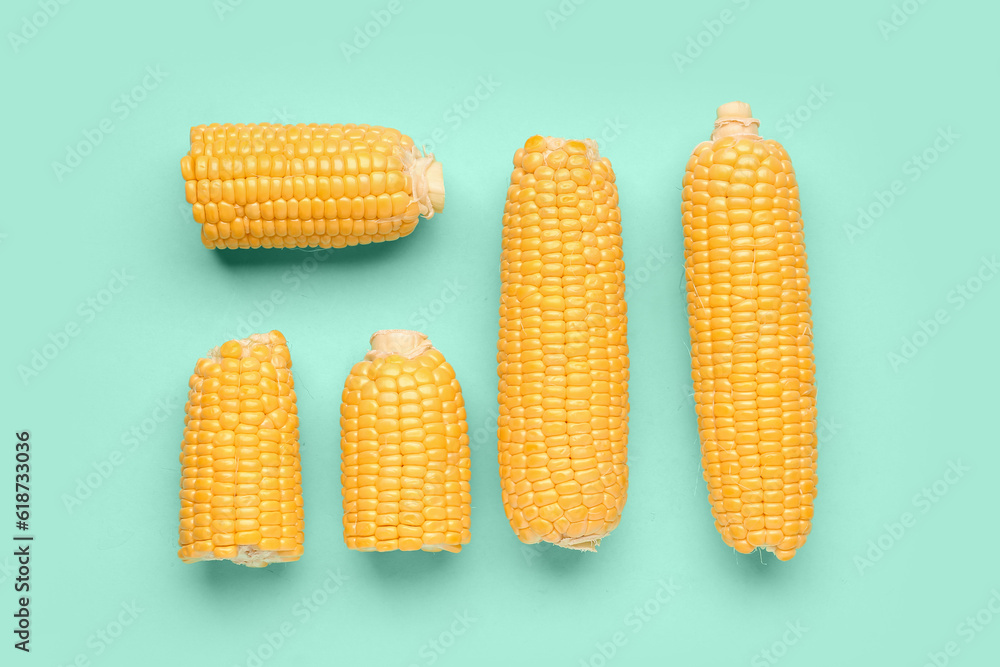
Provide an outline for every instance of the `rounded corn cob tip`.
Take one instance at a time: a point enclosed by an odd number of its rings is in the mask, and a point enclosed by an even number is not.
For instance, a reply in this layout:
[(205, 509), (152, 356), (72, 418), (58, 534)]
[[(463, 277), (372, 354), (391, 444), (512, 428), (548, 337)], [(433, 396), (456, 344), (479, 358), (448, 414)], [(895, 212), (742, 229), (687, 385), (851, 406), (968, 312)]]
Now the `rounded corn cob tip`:
[(428, 188), (428, 192), (432, 205), (434, 211), (438, 213), (442, 212), (445, 204), (445, 194), (442, 164), (435, 159), (429, 166), (426, 172), (426, 176)]
[(415, 358), (429, 349), (433, 349), (433, 345), (425, 334), (416, 331), (399, 329), (381, 330), (374, 333), (370, 340), (371, 350), (369, 358), (381, 358), (396, 354), (411, 359)]
[(750, 105), (739, 101), (734, 101), (722, 105), (717, 108), (717, 117), (714, 130), (711, 137), (713, 141), (729, 136), (759, 136), (758, 129), (760, 121), (752, 116)]
[[(538, 152), (543, 158), (547, 158), (553, 152), (562, 150), (571, 155), (584, 155), (587, 161), (600, 160), (599, 146), (595, 140), (588, 138), (581, 140), (572, 140), (559, 137), (536, 135), (527, 140), (523, 149), (519, 154)], [(515, 155), (515, 162), (519, 157)]]
[(413, 198), (418, 202), (420, 215), (428, 219), (443, 211), (445, 200), (445, 194), (442, 164), (434, 158), (432, 153), (424, 155), (414, 146), (410, 155), (404, 157), (404, 165), (412, 179)]
[(467, 421), (461, 389), (451, 366), (422, 332), (393, 329), (374, 332), (371, 338), (371, 351), (353, 367), (344, 385), (341, 407), (341, 459), (344, 538), (347, 548), (358, 551), (459, 551), (470, 539), (471, 498), (470, 493), (470, 456)]

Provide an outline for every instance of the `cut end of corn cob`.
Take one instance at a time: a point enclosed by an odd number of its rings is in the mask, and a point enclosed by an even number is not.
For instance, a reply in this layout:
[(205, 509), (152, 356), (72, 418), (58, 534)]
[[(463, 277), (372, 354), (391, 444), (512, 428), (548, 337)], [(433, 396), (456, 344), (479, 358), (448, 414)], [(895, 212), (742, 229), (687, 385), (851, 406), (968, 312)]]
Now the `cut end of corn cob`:
[(760, 121), (752, 116), (750, 105), (744, 102), (734, 101), (720, 106), (717, 110), (717, 117), (711, 139), (714, 141), (727, 136), (748, 137), (754, 137), (759, 136), (758, 130)]
[(547, 159), (554, 151), (565, 150), (568, 154), (583, 155), (587, 161), (601, 160), (598, 144), (593, 139), (571, 140), (558, 137), (536, 135), (526, 142), (524, 150), (528, 152), (538, 152), (543, 159)]
[(252, 567), (297, 560), (303, 551), (303, 520), (298, 437), (298, 422), (288, 349), (280, 332), (273, 331), (268, 334), (254, 334), (243, 340), (232, 340), (216, 348), (198, 362), (190, 380), (181, 458), (182, 468), (179, 557), (188, 563), (206, 560), (225, 560)]
[(443, 175), (443, 168), (440, 162), (434, 161), (427, 170), (428, 188), (430, 197), (434, 210), (439, 213), (443, 211), (445, 202), (445, 193)]
[(502, 285), (498, 347), (498, 457), (505, 514), (518, 537), (524, 543), (548, 542), (567, 548), (591, 551), (619, 524), (627, 494), (628, 373), (627, 324), (620, 216), (614, 172), (608, 159), (600, 156), (596, 142), (533, 136), (516, 152), (503, 220), (501, 268)]
[(762, 547), (783, 560), (792, 558), (810, 533), (816, 480), (816, 412), (809, 284), (797, 182), (789, 157), (779, 142), (759, 137), (748, 105), (733, 103), (719, 107), (716, 133), (722, 135), (698, 145), (689, 159), (683, 183), (682, 208), (693, 380), (704, 473), (716, 527), (726, 544), (745, 554)]
[(470, 539), (471, 498), (470, 493), (470, 454), (464, 401), (454, 371), (423, 333), (406, 330), (382, 330), (371, 336), (372, 350), (352, 370), (344, 386), (341, 409), (342, 484), (345, 542), (350, 549), (360, 551), (459, 551)]
[[(414, 196), (419, 202), (421, 215), (429, 220), (435, 213), (443, 212), (445, 198), (442, 164), (435, 160), (432, 153), (426, 156), (416, 157), (409, 168), (413, 177), (414, 189)], [(414, 147), (414, 156), (421, 155)]]
[(408, 359), (414, 359), (429, 350), (434, 349), (426, 335), (416, 331), (395, 329), (397, 330), (381, 330), (374, 333), (370, 339), (371, 351), (364, 357), (368, 361), (384, 358), (393, 355), (398, 355)]
[(340, 247), (398, 239), (412, 232), (421, 216), (428, 218), (443, 210), (445, 197), (441, 164), (415, 147), (411, 138), (393, 129), (366, 125), (334, 125), (210, 124), (191, 128), (189, 153), (180, 160), (187, 201), (192, 205), (193, 218), (202, 226), (202, 242), (209, 248)]

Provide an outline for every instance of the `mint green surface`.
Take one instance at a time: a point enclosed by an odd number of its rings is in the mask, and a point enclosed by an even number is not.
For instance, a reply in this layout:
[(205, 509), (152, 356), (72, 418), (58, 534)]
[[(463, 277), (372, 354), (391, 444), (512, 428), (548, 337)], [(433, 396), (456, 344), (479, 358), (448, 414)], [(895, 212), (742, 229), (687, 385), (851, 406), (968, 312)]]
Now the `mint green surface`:
[[(261, 0), (145, 3), (14, 0), (0, 9), (5, 97), (0, 245), (4, 323), (0, 475), (0, 662), (4, 665), (709, 665), (989, 665), (1000, 652), (997, 485), (998, 249), (996, 204), (998, 5), (968, 2), (727, 2), (692, 3), (454, 2), (266, 3)], [(820, 426), (819, 483), (813, 533), (793, 561), (737, 555), (714, 530), (702, 479), (690, 380), (682, 270), (680, 183), (688, 154), (711, 131), (716, 105), (735, 99), (750, 101), (764, 135), (785, 143), (800, 181), (813, 293)], [(594, 555), (519, 544), (503, 515), (495, 453), (496, 343), (501, 215), (514, 151), (534, 133), (596, 138), (617, 172), (624, 230), (631, 357), (630, 495), (622, 523)], [(193, 124), (227, 122), (364, 122), (394, 126), (432, 148), (445, 167), (447, 210), (401, 241), (331, 253), (320, 265), (298, 251), (213, 253), (203, 248), (185, 203), (179, 165)], [(176, 556), (178, 458), (188, 377), (200, 354), (250, 329), (280, 328), (290, 341), (299, 400), (306, 518), (306, 553), (301, 562), (253, 570), (222, 563), (183, 565)], [(351, 554), (341, 540), (338, 409), (342, 383), (375, 329), (421, 328), (447, 356), (464, 386), (473, 448), (473, 542), (459, 554)], [(13, 434), (25, 428), (32, 442), (32, 654), (12, 649)], [(80, 142), (98, 143), (77, 162), (55, 169)], [(372, 15), (370, 44), (344, 55)], [(22, 378), (37, 351), (40, 373)]]

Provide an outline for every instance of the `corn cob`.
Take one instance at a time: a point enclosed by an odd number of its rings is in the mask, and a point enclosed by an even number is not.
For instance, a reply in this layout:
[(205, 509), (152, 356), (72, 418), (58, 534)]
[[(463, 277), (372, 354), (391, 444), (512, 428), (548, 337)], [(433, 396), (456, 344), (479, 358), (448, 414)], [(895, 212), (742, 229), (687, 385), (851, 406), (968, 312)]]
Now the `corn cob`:
[(303, 516), (296, 402), (288, 349), (282, 334), (274, 330), (268, 334), (255, 334), (244, 340), (230, 340), (199, 361), (190, 380), (181, 459), (182, 467), (179, 555), (186, 563), (204, 560), (226, 560), (253, 567), (263, 567), (269, 563), (298, 560), (303, 550)]
[(502, 284), (498, 349), (499, 398), (498, 453), (503, 500), (508, 520), (522, 543), (551, 542), (563, 547), (592, 551), (619, 523), (627, 493), (628, 359), (624, 269), (617, 189), (610, 161), (599, 156), (596, 143), (533, 136), (516, 152), (503, 220), (501, 271)]
[(341, 410), (342, 482), (345, 542), (350, 549), (365, 551), (417, 550), (458, 552), (470, 540), (470, 453), (465, 410), (461, 390), (452, 368), (424, 334), (412, 331), (387, 330), (376, 332), (371, 339), (372, 350), (352, 370), (344, 386)]
[(736, 102), (720, 106), (712, 140), (698, 144), (689, 160), (684, 178), (682, 207), (693, 379), (704, 475), (717, 528), (726, 544), (745, 554), (762, 547), (783, 560), (792, 558), (810, 531), (816, 480), (815, 391), (809, 288), (797, 183), (788, 155), (777, 141), (760, 139), (748, 105)]
[(430, 218), (445, 206), (441, 164), (417, 150), (411, 138), (392, 129), (365, 125), (332, 125), (212, 124), (193, 127), (190, 133), (191, 151), (180, 161), (187, 200), (191, 204), (195, 221), (201, 224), (203, 244), (208, 248), (306, 247), (335, 248), (397, 239), (413, 231), (420, 215)]

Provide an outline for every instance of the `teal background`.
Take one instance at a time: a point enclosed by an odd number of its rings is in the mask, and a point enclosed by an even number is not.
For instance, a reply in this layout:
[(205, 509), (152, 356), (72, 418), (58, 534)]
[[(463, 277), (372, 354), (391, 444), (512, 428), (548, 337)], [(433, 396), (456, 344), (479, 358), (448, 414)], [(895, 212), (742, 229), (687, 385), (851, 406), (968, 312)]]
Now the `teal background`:
[[(897, 30), (884, 34), (893, 2), (714, 1), (705, 3), (562, 2), (469, 3), (400, 1), (398, 13), (350, 60), (342, 50), (387, 2), (330, 3), (70, 2), (21, 44), (10, 41), (40, 9), (34, 0), (14, 0), (0, 8), (6, 92), (0, 231), (4, 357), (2, 383), (3, 479), (12, 474), (14, 431), (32, 431), (33, 652), (12, 649), (13, 558), (0, 556), (0, 663), (50, 665), (243, 665), (344, 664), (395, 665), (690, 665), (993, 664), (1000, 648), (996, 425), (1000, 280), (986, 263), (1000, 247), (996, 212), (996, 3), (897, 2)], [(716, 105), (735, 99), (751, 102), (764, 135), (783, 141), (798, 170), (812, 280), (820, 423), (819, 487), (813, 531), (805, 548), (789, 563), (727, 549), (713, 528), (700, 461), (690, 382), (682, 272), (680, 184), (687, 155), (711, 130)], [(494, 440), (500, 221), (513, 152), (533, 133), (596, 138), (618, 174), (627, 266), (631, 359), (630, 497), (622, 523), (594, 555), (520, 545), (502, 515)], [(211, 252), (202, 247), (184, 200), (179, 164), (194, 123), (235, 122), (360, 122), (394, 126), (430, 146), (445, 166), (446, 211), (398, 242), (334, 252), (312, 270), (303, 251)], [(280, 328), (290, 341), (299, 400), (307, 531), (306, 554), (299, 563), (252, 570), (221, 563), (185, 566), (175, 556), (179, 448), (188, 376), (200, 354), (251, 328)], [(343, 381), (375, 329), (418, 327), (448, 356), (464, 387), (473, 445), (473, 540), (460, 555), (349, 553), (341, 540), (338, 404)], [(105, 120), (113, 130), (61, 180), (52, 166)], [(37, 375), (22, 379), (21, 370), (70, 324), (76, 332)], [(132, 108), (117, 99), (142, 83), (147, 66), (166, 73)], [(13, 533), (10, 482), (0, 483), (0, 544)], [(478, 89), (480, 77), (497, 83), (464, 117), (452, 110)], [(119, 294), (104, 293), (117, 270), (129, 281)], [(698, 57), (678, 68), (673, 54), (689, 48)], [(875, 214), (865, 231), (858, 226), (859, 207)], [(926, 151), (934, 161), (923, 171), (912, 159)], [(302, 599), (323, 600), (305, 614)]]

